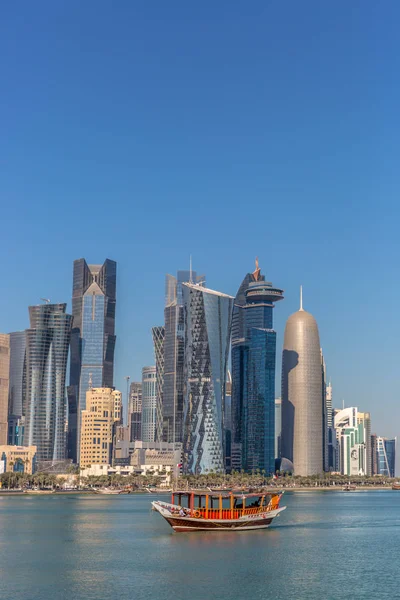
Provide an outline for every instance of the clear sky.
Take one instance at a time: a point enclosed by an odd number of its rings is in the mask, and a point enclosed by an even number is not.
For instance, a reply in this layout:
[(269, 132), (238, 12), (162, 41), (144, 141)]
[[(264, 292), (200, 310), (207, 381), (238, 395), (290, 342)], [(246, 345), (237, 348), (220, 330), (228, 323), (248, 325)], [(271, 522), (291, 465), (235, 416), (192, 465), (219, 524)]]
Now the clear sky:
[(142, 365), (154, 363), (150, 328), (163, 322), (164, 274), (188, 267), (191, 253), (195, 270), (206, 274), (208, 286), (234, 295), (245, 273), (253, 268), (255, 255), (268, 279), (285, 290), (285, 299), (275, 307), (279, 370), (285, 320), (298, 306), (298, 285), (304, 285), (304, 307), (316, 317), (334, 393), (334, 405), (356, 405), (372, 412), (373, 430), (382, 435), (399, 435), (400, 326), (399, 311), (400, 72), (399, 3), (395, 1), (267, 1), (130, 1), (25, 0), (2, 4), (0, 24), (0, 226), (1, 262), (0, 331), (7, 332), (28, 327), (27, 307), (45, 297), (71, 305), (72, 261), (81, 256), (94, 263), (110, 258), (118, 261), (116, 385), (124, 390), (123, 376), (139, 377)]

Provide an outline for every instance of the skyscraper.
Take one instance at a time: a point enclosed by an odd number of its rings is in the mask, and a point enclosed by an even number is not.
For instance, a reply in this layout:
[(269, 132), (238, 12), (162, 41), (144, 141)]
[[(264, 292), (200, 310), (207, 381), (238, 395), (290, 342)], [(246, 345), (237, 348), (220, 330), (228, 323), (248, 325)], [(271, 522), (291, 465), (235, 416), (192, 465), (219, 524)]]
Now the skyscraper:
[(183, 451), (185, 472), (198, 474), (213, 470), (220, 472), (224, 472), (224, 430), (225, 390), (233, 305), (233, 297), (206, 288), (197, 284), (183, 283), (183, 292), (185, 311), (185, 383)]
[(10, 338), (8, 334), (0, 334), (0, 445), (7, 445), (8, 433), (8, 408), (9, 386), (10, 356)]
[(130, 390), (128, 410), (128, 421), (130, 428), (130, 441), (132, 442), (142, 440), (141, 426), (142, 422), (142, 382), (132, 382), (130, 386)]
[(116, 262), (108, 259), (101, 265), (88, 265), (84, 259), (74, 260), (73, 277), (72, 312), (74, 317), (71, 341), (70, 384), (68, 391), (69, 409), (68, 432), (68, 456), (76, 462), (79, 458), (78, 446), (79, 438), (78, 432), (80, 424), (79, 413), (86, 408), (86, 393), (89, 388), (89, 378), (91, 377), (93, 387), (113, 387), (113, 376), (115, 340), (116, 276)]
[(303, 310), (301, 293), (300, 309), (288, 318), (285, 329), (282, 365), (282, 457), (288, 459), (293, 463), (295, 475), (307, 476), (321, 473), (323, 469), (323, 420), (321, 362), (319, 333), (317, 323), (311, 314)]
[(157, 396), (156, 407), (156, 424), (155, 441), (162, 441), (163, 437), (163, 395), (164, 373), (164, 346), (165, 328), (162, 326), (152, 327), (153, 344), (156, 362), (156, 392)]
[(376, 438), (377, 466), (377, 474), (384, 476), (391, 477), (391, 478), (395, 477), (395, 464), (396, 444), (397, 438), (390, 439), (378, 436)]
[(142, 423), (141, 427), (142, 431), (142, 442), (156, 442), (156, 428), (157, 406), (156, 366), (150, 366), (142, 368)]
[(8, 407), (9, 411), (8, 422), (8, 443), (12, 445), (23, 445), (24, 441), (24, 427), (25, 379), (26, 357), (26, 331), (10, 332), (10, 370), (9, 393), (9, 402)]
[(338, 466), (341, 473), (345, 475), (367, 475), (369, 466), (371, 463), (371, 446), (370, 423), (369, 413), (359, 413), (357, 407), (351, 407), (340, 410), (336, 410), (334, 416), (334, 425), (338, 442)]
[(164, 317), (165, 321), (164, 334), (164, 370), (163, 393), (163, 440), (170, 443), (182, 442), (183, 425), (184, 381), (183, 377), (184, 365), (185, 323), (183, 301), (183, 294), (182, 283), (187, 282), (204, 283), (204, 276), (198, 276), (195, 271), (182, 270), (177, 272), (177, 276), (166, 275), (165, 304)]
[(273, 329), (273, 314), (274, 302), (283, 299), (283, 291), (272, 286), (261, 273), (256, 259), (256, 268), (253, 273), (247, 274), (238, 291), (234, 306), (234, 325), (232, 329), (232, 396), (235, 444), (239, 444), (241, 451), (241, 467), (247, 472), (258, 468), (269, 473), (275, 472), (275, 374), (276, 352), (276, 333)]
[(26, 332), (26, 404), (25, 445), (32, 446), (37, 446), (37, 461), (53, 461), (66, 459), (66, 440), (65, 436), (66, 422), (66, 394), (65, 381), (72, 322), (72, 316), (66, 313), (66, 304), (45, 304), (29, 307), (30, 327)]
[(282, 421), (282, 402), (281, 398), (276, 398), (275, 401), (275, 459), (281, 458), (281, 443)]

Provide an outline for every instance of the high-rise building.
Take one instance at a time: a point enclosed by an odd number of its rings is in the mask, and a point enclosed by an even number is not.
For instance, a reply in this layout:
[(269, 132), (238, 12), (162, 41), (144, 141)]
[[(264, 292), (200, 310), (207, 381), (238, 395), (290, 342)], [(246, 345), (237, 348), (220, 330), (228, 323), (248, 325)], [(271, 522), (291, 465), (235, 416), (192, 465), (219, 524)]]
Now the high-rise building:
[(235, 325), (232, 331), (232, 397), (235, 444), (239, 444), (241, 451), (241, 467), (246, 471), (252, 471), (258, 468), (269, 473), (275, 472), (275, 375), (276, 353), (276, 333), (273, 329), (273, 303), (283, 299), (283, 291), (272, 286), (261, 273), (256, 259), (256, 268), (254, 272), (246, 275), (244, 281), (248, 282), (246, 287), (241, 283), (234, 305), (234, 315)]
[(120, 391), (109, 388), (91, 388), (90, 386), (86, 394), (86, 408), (82, 412), (82, 423), (80, 433), (80, 465), (84, 467), (96, 464), (111, 464), (114, 429), (121, 417), (122, 403), (122, 395)]
[(66, 431), (67, 405), (65, 381), (72, 322), (72, 316), (66, 313), (66, 304), (46, 304), (29, 307), (30, 327), (26, 332), (26, 388), (25, 431), (24, 442), (26, 446), (37, 446), (37, 461), (53, 461), (64, 460), (66, 456)]
[(275, 459), (281, 458), (281, 443), (282, 421), (282, 402), (281, 398), (276, 398), (275, 401)]
[(157, 393), (156, 366), (150, 366), (142, 368), (142, 422), (141, 424), (142, 442), (156, 442), (156, 429), (157, 407)]
[(133, 442), (142, 440), (141, 426), (142, 422), (142, 382), (132, 382), (130, 386), (129, 402), (128, 407), (128, 421), (130, 429), (130, 441)]
[(379, 436), (376, 436), (377, 467), (377, 474), (391, 478), (395, 477), (395, 464), (396, 446), (397, 438), (390, 439)]
[(10, 356), (10, 336), (7, 334), (0, 334), (0, 445), (7, 445), (8, 435), (8, 410), (9, 388)]
[(300, 309), (288, 318), (285, 329), (282, 365), (282, 457), (288, 459), (293, 463), (295, 475), (306, 476), (323, 473), (323, 418), (320, 343), (318, 328), (316, 321), (311, 314), (303, 310), (301, 292)]
[(152, 332), (156, 365), (156, 392), (157, 396), (156, 409), (156, 424), (155, 441), (162, 441), (163, 437), (163, 396), (164, 374), (164, 346), (165, 328), (162, 326), (157, 326), (152, 328)]
[(357, 412), (357, 424), (362, 425), (363, 431), (363, 437), (365, 445), (365, 462), (364, 469), (365, 475), (370, 476), (372, 475), (372, 466), (371, 443), (371, 418), (369, 412)]
[(227, 374), (227, 378), (225, 390), (224, 427), (225, 433), (225, 469), (226, 473), (230, 473), (232, 469), (232, 380), (230, 371), (228, 369)]
[(183, 291), (185, 314), (185, 360), (184, 379), (185, 383), (183, 453), (183, 467), (185, 472), (199, 474), (208, 471), (224, 472), (224, 430), (225, 390), (232, 318), (233, 297), (206, 288), (199, 284), (183, 283)]
[(163, 393), (163, 440), (170, 443), (182, 442), (183, 430), (184, 379), (184, 358), (185, 324), (182, 283), (187, 282), (204, 283), (204, 276), (198, 276), (196, 272), (182, 270), (177, 272), (177, 276), (166, 275), (165, 304), (164, 317), (165, 321), (164, 334), (164, 370)]
[(101, 265), (88, 265), (84, 258), (74, 261), (73, 278), (72, 312), (74, 318), (71, 339), (70, 383), (68, 390), (69, 411), (68, 426), (68, 456), (76, 462), (79, 458), (79, 430), (80, 424), (79, 413), (86, 408), (86, 393), (89, 388), (89, 378), (93, 387), (113, 387), (114, 352), (115, 348), (116, 262), (108, 259)]
[(24, 414), (25, 394), (25, 386), (26, 380), (25, 376), (26, 360), (26, 331), (10, 332), (10, 364), (9, 387), (9, 399), (8, 408), (9, 412), (8, 421), (8, 444), (22, 446), (24, 443), (24, 426), (25, 418)]
[(379, 474), (378, 458), (377, 443), (377, 435), (372, 433), (371, 438), (371, 473), (373, 476)]
[(369, 413), (359, 413), (357, 407), (351, 407), (334, 411), (334, 425), (338, 442), (338, 466), (341, 474), (350, 476), (353, 475), (367, 475), (368, 466), (371, 462), (370, 437), (370, 430)]

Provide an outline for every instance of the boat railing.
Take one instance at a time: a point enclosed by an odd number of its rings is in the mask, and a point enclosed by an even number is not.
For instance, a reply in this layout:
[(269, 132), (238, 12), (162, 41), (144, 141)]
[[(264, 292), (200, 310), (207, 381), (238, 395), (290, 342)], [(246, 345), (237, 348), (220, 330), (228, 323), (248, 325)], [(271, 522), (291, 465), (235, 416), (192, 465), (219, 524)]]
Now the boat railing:
[(226, 508), (213, 508), (195, 507), (190, 512), (190, 516), (199, 518), (214, 519), (239, 519), (240, 517), (254, 515), (264, 513), (278, 508), (279, 502), (270, 503), (268, 505), (255, 507), (241, 508), (232, 508), (234, 509)]

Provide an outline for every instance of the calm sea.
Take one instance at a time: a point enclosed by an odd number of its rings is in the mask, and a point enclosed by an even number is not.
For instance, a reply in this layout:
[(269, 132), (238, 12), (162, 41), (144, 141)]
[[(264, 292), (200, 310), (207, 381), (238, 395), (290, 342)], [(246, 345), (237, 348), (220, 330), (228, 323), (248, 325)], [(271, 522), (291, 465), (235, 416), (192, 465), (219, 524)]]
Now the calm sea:
[(9, 600), (140, 600), (299, 599), (400, 599), (400, 492), (377, 491), (373, 492), (326, 493), (310, 492), (284, 494), (287, 509), (269, 530), (255, 532), (174, 534), (160, 516), (150, 510), (150, 496), (84, 496), (0, 497), (0, 598)]

